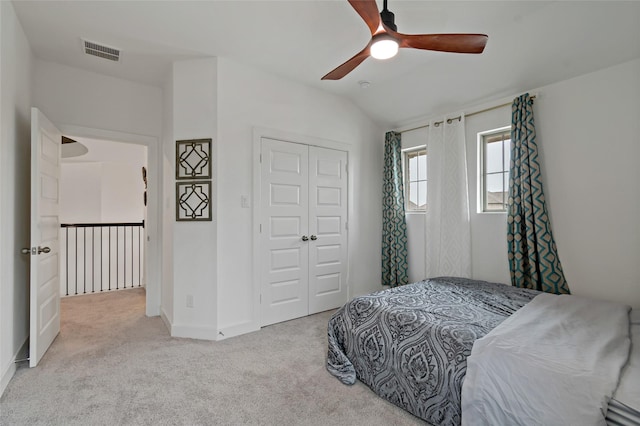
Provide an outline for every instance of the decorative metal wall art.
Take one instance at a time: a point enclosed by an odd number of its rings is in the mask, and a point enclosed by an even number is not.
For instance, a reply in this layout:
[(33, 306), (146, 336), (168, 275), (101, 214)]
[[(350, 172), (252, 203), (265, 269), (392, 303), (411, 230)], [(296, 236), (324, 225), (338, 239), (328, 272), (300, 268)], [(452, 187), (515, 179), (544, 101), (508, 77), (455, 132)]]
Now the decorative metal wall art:
[(212, 221), (212, 168), (211, 161), (212, 139), (195, 139), (191, 140), (176, 140), (176, 156), (175, 160), (176, 174), (176, 221)]
[(193, 140), (184, 140), (176, 141), (176, 180), (211, 179), (212, 175), (211, 168), (211, 151), (212, 139), (195, 139)]
[(142, 178), (145, 185), (145, 190), (147, 187), (147, 170), (145, 166), (142, 166)]
[(142, 169), (142, 178), (144, 183), (145, 189), (143, 197), (143, 200), (144, 206), (147, 206), (147, 170), (145, 166), (143, 166)]
[(211, 202), (211, 191), (212, 182), (209, 180), (205, 181), (176, 182), (176, 221), (212, 221)]

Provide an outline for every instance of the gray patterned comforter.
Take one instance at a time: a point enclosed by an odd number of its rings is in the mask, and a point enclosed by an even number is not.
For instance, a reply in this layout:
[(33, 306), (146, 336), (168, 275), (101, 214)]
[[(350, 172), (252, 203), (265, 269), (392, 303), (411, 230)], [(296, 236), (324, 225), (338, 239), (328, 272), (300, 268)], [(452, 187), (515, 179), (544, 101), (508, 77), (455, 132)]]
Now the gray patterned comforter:
[(351, 300), (333, 315), (328, 324), (328, 349), (327, 370), (345, 384), (353, 384), (357, 378), (385, 399), (434, 425), (459, 425), (461, 420), (461, 388), (466, 372), (466, 359), (470, 354), (474, 341), (484, 336), (509, 316), (536, 296), (539, 292), (493, 283), (457, 278), (442, 277), (381, 291)]

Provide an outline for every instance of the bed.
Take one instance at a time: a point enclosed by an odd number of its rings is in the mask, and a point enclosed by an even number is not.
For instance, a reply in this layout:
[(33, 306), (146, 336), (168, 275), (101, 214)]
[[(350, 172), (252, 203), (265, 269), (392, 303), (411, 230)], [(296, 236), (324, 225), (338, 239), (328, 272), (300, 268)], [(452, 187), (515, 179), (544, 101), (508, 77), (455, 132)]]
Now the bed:
[[(344, 384), (352, 384), (359, 380), (380, 396), (433, 425), (486, 424), (473, 410), (463, 411), (462, 390), (467, 372), (467, 362), (476, 341), (492, 340), (503, 328), (501, 323), (519, 317), (526, 319), (526, 310), (521, 310), (538, 296), (539, 292), (488, 282), (448, 277), (440, 277), (355, 298), (346, 304), (331, 317), (328, 326), (328, 347), (327, 370)], [(621, 365), (608, 369), (617, 381), (622, 367), (628, 357), (629, 347), (627, 326), (627, 346), (624, 345), (624, 331), (614, 343), (623, 345), (618, 349), (614, 362)], [(477, 380), (473, 388), (476, 392), (472, 396), (482, 395), (481, 389), (491, 394), (491, 387), (483, 389), (482, 375), (474, 374)], [(617, 321), (628, 320), (628, 307), (622, 307), (610, 327), (618, 327)], [(612, 388), (604, 398), (605, 404), (616, 387)], [(479, 357), (480, 367), (474, 367), (482, 372), (484, 361)], [(605, 405), (604, 412), (599, 411), (604, 423)], [(527, 398), (515, 396), (516, 400)]]
[(618, 386), (609, 403), (606, 419), (607, 424), (612, 426), (616, 425), (640, 425), (640, 310), (635, 309), (630, 312), (630, 323), (631, 349), (629, 359), (621, 372), (620, 381)]

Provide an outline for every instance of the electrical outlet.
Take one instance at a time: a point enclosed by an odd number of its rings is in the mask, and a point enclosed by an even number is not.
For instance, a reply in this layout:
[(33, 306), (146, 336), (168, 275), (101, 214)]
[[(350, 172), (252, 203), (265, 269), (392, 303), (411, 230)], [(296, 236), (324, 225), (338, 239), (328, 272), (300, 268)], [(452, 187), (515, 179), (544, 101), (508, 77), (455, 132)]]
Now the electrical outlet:
[(193, 295), (190, 295), (190, 294), (186, 296), (186, 307), (189, 308), (193, 308), (194, 306), (194, 300)]

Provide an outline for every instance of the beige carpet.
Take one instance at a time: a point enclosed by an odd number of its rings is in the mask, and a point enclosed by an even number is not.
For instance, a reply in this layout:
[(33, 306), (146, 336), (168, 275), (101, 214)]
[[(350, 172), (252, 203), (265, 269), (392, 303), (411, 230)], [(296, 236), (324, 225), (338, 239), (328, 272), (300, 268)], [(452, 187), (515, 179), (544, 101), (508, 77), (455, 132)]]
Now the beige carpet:
[(364, 385), (345, 386), (325, 371), (326, 327), (331, 311), (267, 327), (260, 331), (218, 342), (171, 338), (159, 317), (149, 318), (144, 315), (144, 290), (137, 289), (95, 295), (67, 298), (62, 301), (62, 324), (60, 333), (37, 368), (20, 367), (0, 400), (0, 425), (234, 425), (253, 424), (276, 425), (402, 425), (421, 424), (420, 420), (376, 396)]

